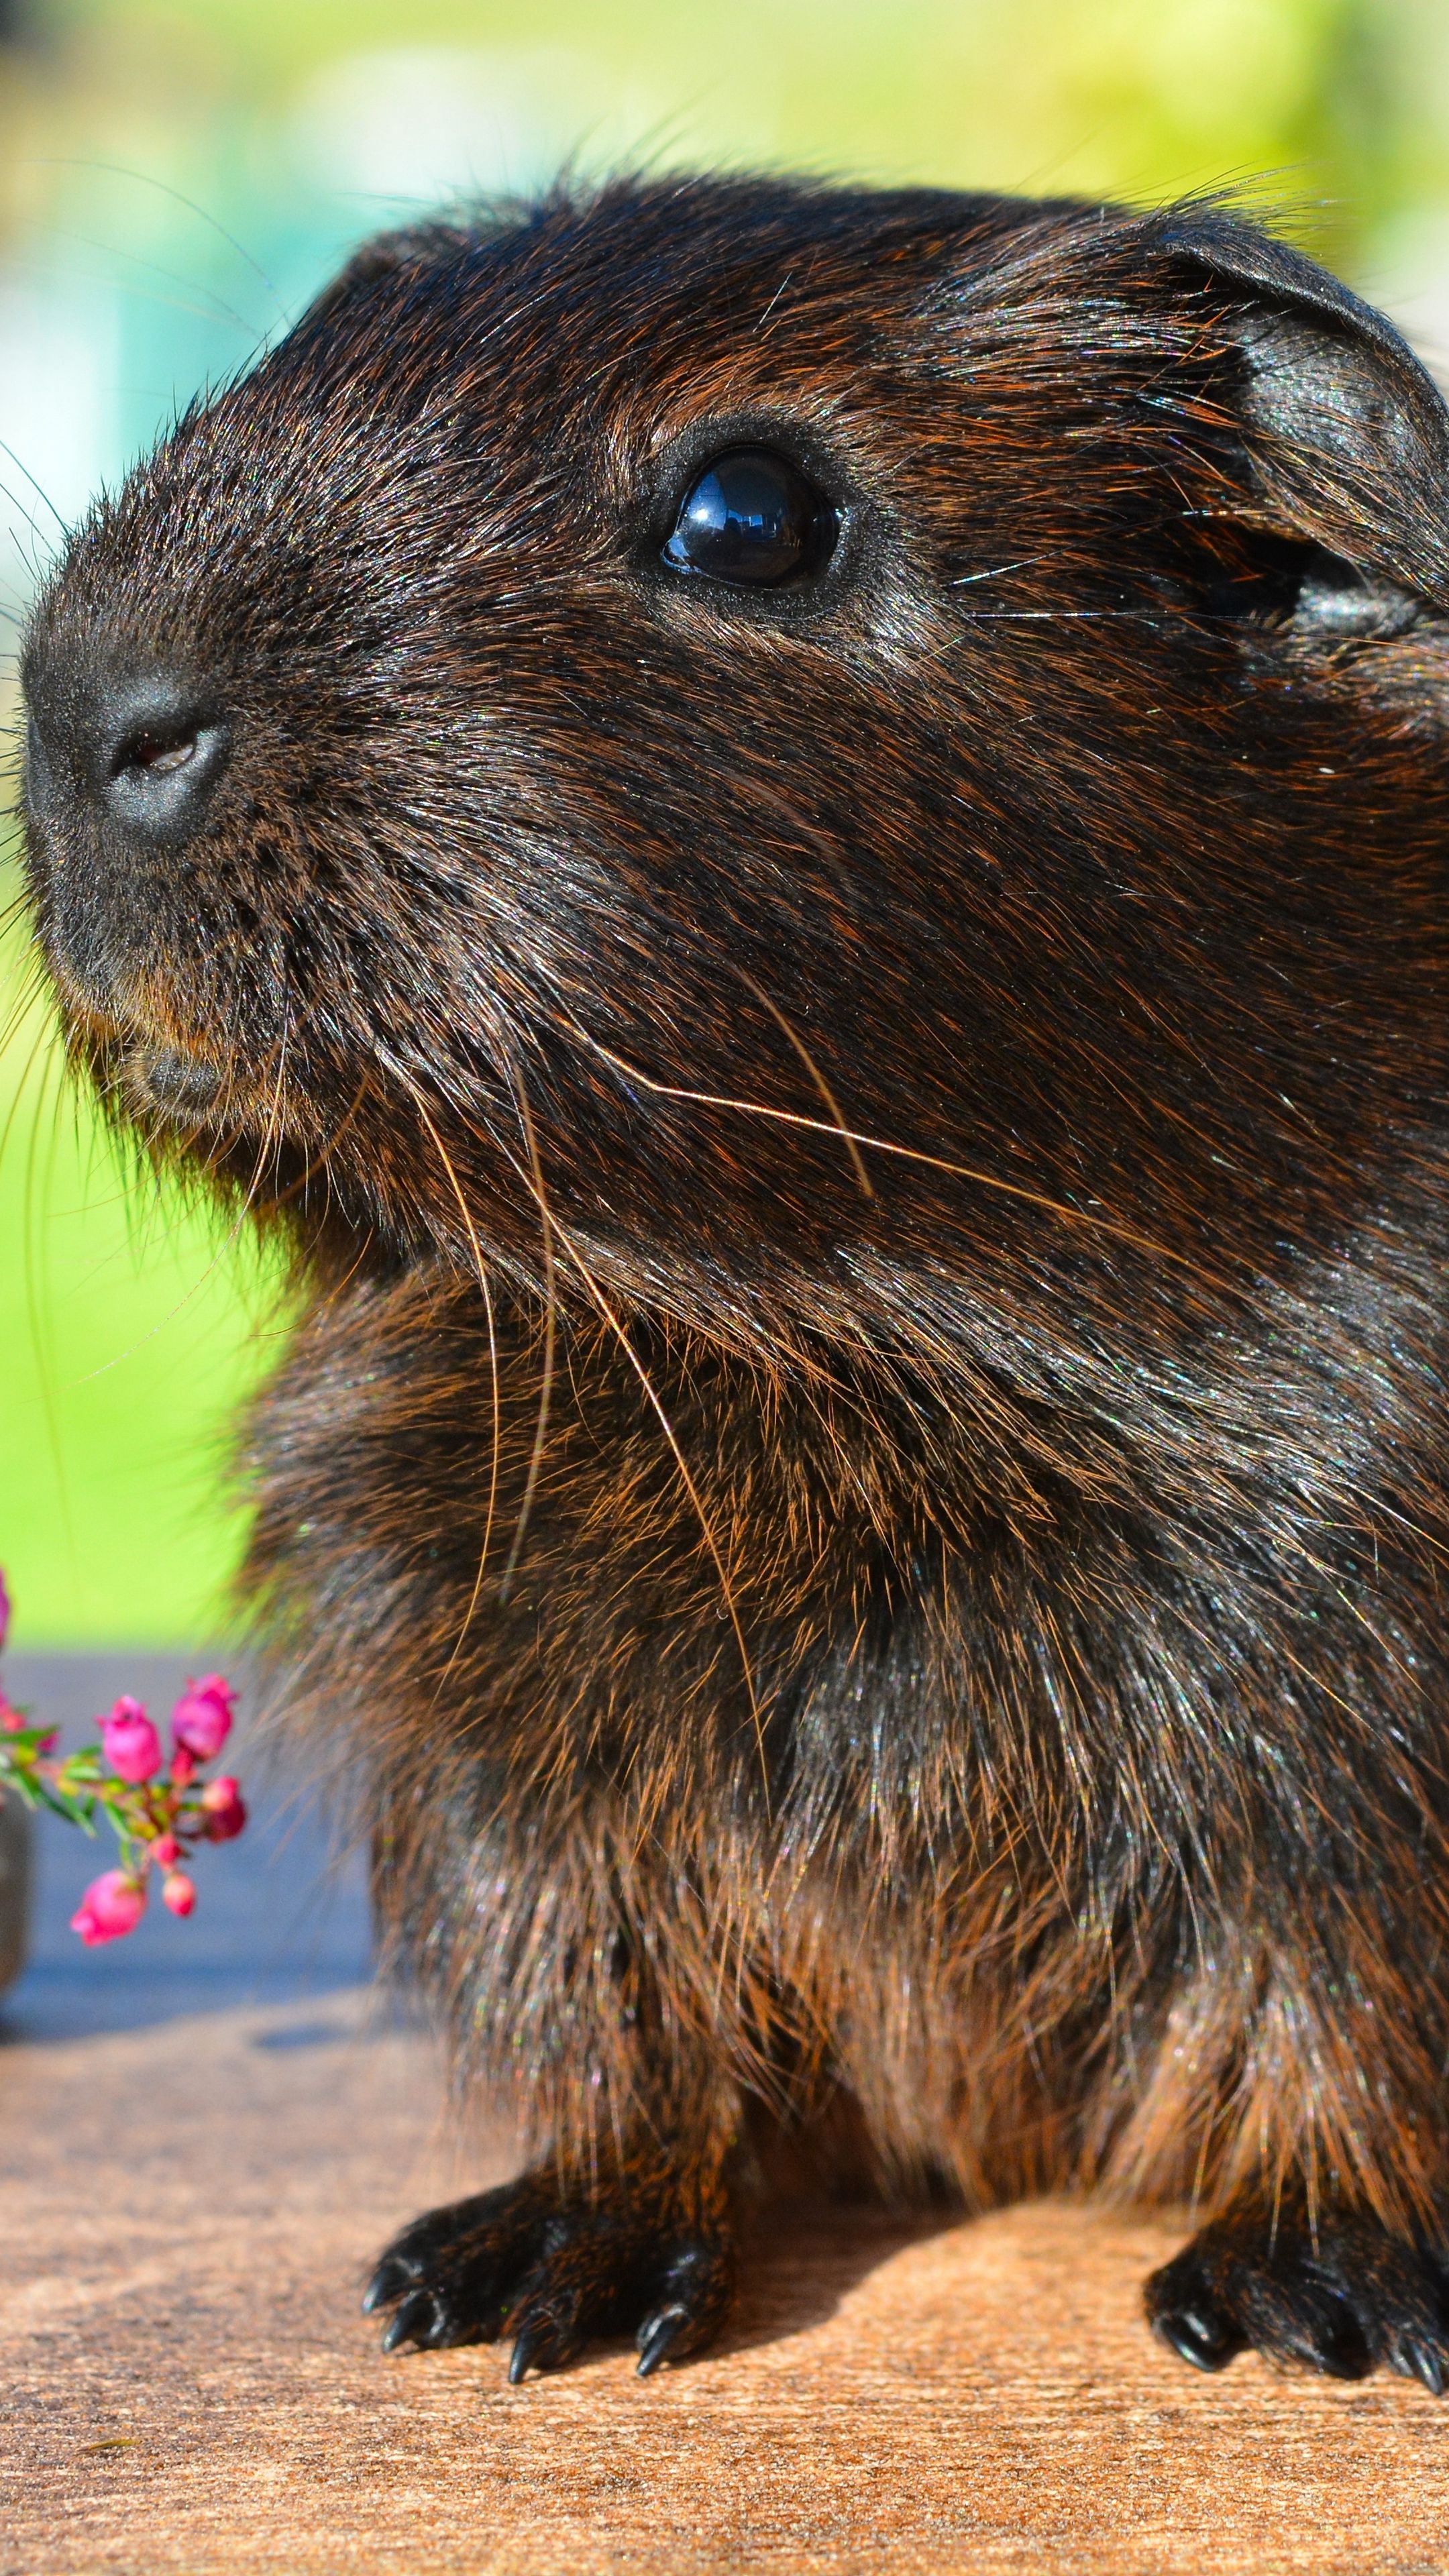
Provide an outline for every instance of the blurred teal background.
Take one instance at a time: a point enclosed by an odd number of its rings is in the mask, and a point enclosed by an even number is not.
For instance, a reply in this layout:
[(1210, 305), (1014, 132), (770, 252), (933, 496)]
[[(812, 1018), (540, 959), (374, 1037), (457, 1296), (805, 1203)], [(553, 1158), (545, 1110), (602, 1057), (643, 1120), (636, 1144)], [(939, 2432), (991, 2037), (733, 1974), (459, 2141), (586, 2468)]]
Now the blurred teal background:
[[(178, 0), (151, 6), (116, 0), (13, 0), (0, 50), (0, 442), (0, 611), (16, 619), (57, 533), (197, 388), (238, 368), (295, 313), (354, 239), (439, 200), (545, 182), (568, 159), (586, 174), (623, 163), (790, 166), (819, 174), (1153, 198), (1200, 186), (1238, 185), (1397, 316), (1432, 361), (1449, 343), (1449, 0), (794, 0), (669, 0)], [(0, 957), (0, 1559), (12, 1574), (19, 1642), (170, 1643), (213, 1634), (238, 1534), (218, 1500), (224, 1425), (268, 1347), (269, 1287), (247, 1252), (153, 1189), (137, 1196), (61, 1074), (42, 1005), (28, 999), (24, 933), (12, 924)]]

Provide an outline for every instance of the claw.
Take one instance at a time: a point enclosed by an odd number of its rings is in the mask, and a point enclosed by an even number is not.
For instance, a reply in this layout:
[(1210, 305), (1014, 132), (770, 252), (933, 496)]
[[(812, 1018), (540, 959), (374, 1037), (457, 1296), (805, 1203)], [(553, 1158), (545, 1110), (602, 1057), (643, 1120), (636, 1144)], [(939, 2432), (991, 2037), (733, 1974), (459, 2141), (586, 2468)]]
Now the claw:
[(611, 2338), (643, 2319), (636, 2337), (638, 2375), (648, 2378), (667, 2361), (676, 2363), (711, 2340), (728, 2315), (733, 2285), (733, 2249), (726, 2231), (682, 2230), (669, 2207), (564, 2196), (553, 2173), (540, 2170), (486, 2193), (424, 2214), (380, 2252), (362, 2300), (366, 2314), (384, 2308), (382, 2348), (389, 2355), (410, 2344), (431, 2353), (504, 2336), (513, 2342), (506, 2377), (515, 2387), (534, 2372), (551, 2373), (570, 2365), (592, 2338)]
[(522, 2325), (516, 2336), (508, 2367), (508, 2380), (511, 2385), (520, 2385), (532, 2365), (541, 2370), (549, 2366), (547, 2358), (554, 2340), (551, 2326), (545, 2319), (539, 2318)]
[(1179, 2357), (1207, 2373), (1221, 2370), (1246, 2347), (1247, 2339), (1233, 2325), (1205, 2305), (1162, 2313), (1153, 2319), (1153, 2330)]
[(639, 2354), (635, 2375), (642, 2377), (651, 2376), (669, 2356), (670, 2351), (689, 2322), (689, 2314), (685, 2307), (676, 2303), (656, 2311), (641, 2325), (636, 2338)]
[(410, 2340), (423, 2350), (431, 2340), (438, 2323), (436, 2306), (432, 2295), (424, 2290), (415, 2290), (401, 2304), (383, 2336), (382, 2347), (384, 2354), (390, 2354)]
[(398, 2297), (408, 2286), (413, 2277), (411, 2269), (392, 2256), (385, 2256), (376, 2268), (362, 2300), (363, 2314), (370, 2314)]
[(1327, 2376), (1350, 2381), (1366, 2377), (1374, 2366), (1374, 2354), (1361, 2325), (1346, 2301), (1336, 2300), (1332, 2308), (1315, 2323), (1303, 2338), (1305, 2357), (1315, 2361)]
[(1444, 2350), (1422, 2336), (1406, 2330), (1396, 2341), (1386, 2355), (1389, 2367), (1401, 2376), (1417, 2378), (1434, 2397), (1442, 2396), (1449, 2382), (1449, 2371)]

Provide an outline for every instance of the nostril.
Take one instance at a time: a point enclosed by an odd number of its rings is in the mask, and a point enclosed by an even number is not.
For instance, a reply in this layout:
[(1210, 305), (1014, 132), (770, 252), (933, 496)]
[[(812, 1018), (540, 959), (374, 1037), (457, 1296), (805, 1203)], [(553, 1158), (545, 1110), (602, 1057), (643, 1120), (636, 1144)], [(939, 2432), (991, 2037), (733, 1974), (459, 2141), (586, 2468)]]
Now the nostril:
[(220, 691), (196, 677), (165, 671), (119, 671), (79, 654), (47, 664), (33, 661), (24, 674), (30, 715), (26, 764), (27, 810), (58, 828), (76, 799), (136, 841), (175, 848), (203, 827), (211, 811), (212, 793), (229, 765), (234, 725)]
[(232, 729), (226, 717), (191, 696), (154, 688), (125, 698), (118, 695), (103, 711), (97, 747), (100, 756), (92, 776), (104, 803), (116, 820), (154, 840), (173, 843), (191, 834), (203, 820), (211, 790), (227, 765)]
[(174, 731), (144, 727), (128, 738), (119, 748), (113, 761), (112, 776), (131, 769), (162, 776), (170, 775), (191, 763), (199, 754), (200, 728), (177, 735)]

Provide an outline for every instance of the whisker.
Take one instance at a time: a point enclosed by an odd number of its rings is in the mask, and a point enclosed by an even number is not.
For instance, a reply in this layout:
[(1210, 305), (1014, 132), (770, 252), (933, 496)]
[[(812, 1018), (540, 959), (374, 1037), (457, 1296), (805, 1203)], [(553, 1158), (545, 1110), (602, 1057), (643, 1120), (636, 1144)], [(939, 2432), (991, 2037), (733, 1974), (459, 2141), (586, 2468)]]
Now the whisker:
[(283, 310), (276, 285), (245, 246), (208, 210), (151, 172), (84, 158), (53, 156), (29, 156), (21, 166), (67, 169), (117, 176), (138, 185), (151, 187), (198, 217), (238, 254), (277, 302), (279, 315)]
[[(552, 1210), (549, 1219), (558, 1240), (625, 1356), (658, 1420), (718, 1576), (721, 1593), (737, 1646), (755, 1735), (767, 1818), (771, 1808), (769, 1772), (762, 1720), (750, 1656), (732, 1584), (717, 1536), (663, 1402), (624, 1328), (573, 1239)], [(525, 1187), (532, 1188), (531, 1180), (513, 1156), (500, 1146)]]
[(554, 1222), (547, 1198), (534, 1126), (523, 1083), (522, 1069), (515, 1068), (516, 1103), (526, 1140), (541, 1220), (545, 1287), (545, 1332), (543, 1365), (534, 1441), (512, 1542), (500, 1585), (500, 1602), (505, 1601), (518, 1564), (544, 1456), (554, 1377), (557, 1295), (553, 1240)]
[(437, 1152), (457, 1202), (470, 1245), (487, 1321), (492, 1395), (493, 1431), (489, 1490), (483, 1537), (473, 1587), (460, 1629), (430, 1704), (435, 1705), (459, 1658), (480, 1598), (495, 1518), (501, 1452), (501, 1399), (494, 1310), (486, 1266), (470, 1209), (458, 1176), (416, 1086), (389, 1054), (383, 1059), (408, 1091), (422, 1123)]
[[(0, 483), (0, 496), (18, 512), (38, 544), (41, 542), (38, 524), (18, 494), (12, 491), (8, 485)], [(38, 581), (43, 577), (39, 566), (31, 565), (32, 576)], [(46, 507), (53, 507), (47, 500)], [(11, 532), (18, 537), (19, 532)]]
[[(43, 218), (32, 218), (33, 227), (52, 240), (72, 242), (85, 249), (126, 258), (132, 267), (185, 289), (189, 294), (207, 297), (207, 304), (179, 304), (175, 298), (156, 297), (152, 299), (207, 321), (219, 319), (235, 326), (254, 344), (261, 335), (255, 323), (239, 312), (211, 287), (136, 253), (117, 253), (113, 244)], [(124, 290), (130, 281), (121, 281)]]
[(875, 1196), (857, 1140), (847, 1128), (843, 1114), (824, 1076), (783, 1011), (743, 968), (737, 966), (736, 971), (761, 1004), (776, 1021), (805, 1066), (821, 1095), (850, 1156), (863, 1195), (869, 1200)]
[(63, 537), (70, 537), (70, 528), (41, 484), (14, 449), (0, 439), (0, 453), (9, 458), (31, 486), (41, 501), (54, 518)]
[[(89, 1383), (107, 1373), (170, 1326), (209, 1282), (240, 1240), (260, 1190), (268, 1153), (274, 1150), (274, 1135), (279, 1136), (286, 1039), (287, 1033), (284, 1029), (268, 1118), (254, 1158), (252, 1173), (234, 1220), (216, 1244), (210, 1259), (182, 1295), (135, 1341), (87, 1373), (81, 1383)], [(151, 1158), (154, 1192), (150, 1215), (153, 1219), (162, 1212), (161, 1181), (155, 1159), (163, 1149), (162, 1131), (154, 1127), (144, 1141)], [(224, 1154), (241, 1141), (246, 1124), (240, 1117), (229, 1134), (223, 1127), (218, 1148)], [(126, 1192), (123, 1204), (134, 1206), (133, 1193)], [(201, 1131), (193, 1130), (187, 1144), (194, 1142)], [(145, 1156), (139, 1168), (145, 1171)]]
[(858, 1131), (765, 1104), (658, 1082), (599, 1041), (569, 1014), (569, 1021), (579, 1039), (632, 1083), (654, 1096), (755, 1116), (809, 1132), (838, 1137), (868, 1151), (879, 1152), (965, 1180), (1040, 1209), (1066, 1222), (1106, 1234), (1182, 1268), (1197, 1279), (1210, 1278), (1200, 1259), (1184, 1254), (1121, 1222), (1083, 1210), (980, 1169), (964, 1165)]
[(330, 1182), (330, 1158), (348, 1131), (372, 1085), (371, 1067), (365, 1069), (348, 1108), (323, 1145), (305, 1157), (303, 1170), (299, 1177), (268, 1199), (268, 1213), (274, 1212), (305, 1191), (315, 1173), (320, 1169)]
[[(491, 1139), (536, 1203), (542, 1221), (566, 1254), (624, 1354), (658, 1420), (713, 1563), (737, 1647), (757, 1745), (767, 1815), (770, 1807), (770, 1786), (762, 1720), (749, 1651), (724, 1556), (695, 1481), (658, 1392), (598, 1281), (547, 1200), (539, 1196), (533, 1176), (500, 1139)], [(381, 1059), (405, 1086), (442, 1162), (461, 1214), (481, 1286), (486, 1274), (473, 1216), (456, 1172), (416, 1086), (390, 1053), (379, 1050)], [(481, 1563), (467, 1617), (471, 1620), (482, 1584)], [(495, 1409), (494, 1480), (496, 1485), (498, 1445), (498, 1417)], [(488, 1530), (493, 1523), (493, 1496), (490, 1491)], [(490, 1302), (490, 1357), (494, 1356)], [(447, 1670), (451, 1672), (458, 1650), (456, 1646)], [(498, 1400), (495, 1359), (495, 1408)]]
[(992, 622), (1061, 622), (1160, 621), (1165, 616), (1174, 616), (1199, 622), (1201, 613), (1167, 604), (1154, 602), (1138, 608), (1067, 611), (1056, 610), (1024, 611), (967, 610), (962, 613), (970, 624)]
[(1035, 567), (1053, 559), (1048, 553), (1034, 556), (983, 569), (974, 573), (958, 576), (946, 584), (947, 589), (971, 586), (981, 582), (1001, 578), (1015, 572)]
[[(73, 1562), (77, 1562), (76, 1533), (56, 1396), (55, 1346), (51, 1329), (52, 1303), (45, 1293), (43, 1271), (45, 1248), (36, 1191), (45, 1196), (39, 1168), (41, 1134), (47, 1123), (47, 1103), (58, 1064), (55, 1050), (42, 1046), (39, 1081), (26, 1148), (23, 1206), (24, 1272), (28, 1327), (35, 1359), (41, 1410), (54, 1469), (62, 1529)], [(57, 1133), (60, 1094), (57, 1088), (49, 1128), (51, 1173)], [(36, 1062), (33, 1052), (26, 1072)]]

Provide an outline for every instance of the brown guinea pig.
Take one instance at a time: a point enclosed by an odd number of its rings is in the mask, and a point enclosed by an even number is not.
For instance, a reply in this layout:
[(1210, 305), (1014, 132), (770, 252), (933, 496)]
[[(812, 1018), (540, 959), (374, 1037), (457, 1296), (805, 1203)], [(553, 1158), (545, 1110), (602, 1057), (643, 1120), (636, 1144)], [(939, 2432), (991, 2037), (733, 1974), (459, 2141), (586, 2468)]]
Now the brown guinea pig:
[(646, 2373), (707, 2343), (730, 2313), (737, 2204), (760, 2131), (852, 2121), (885, 2181), (949, 2182), (973, 2205), (1061, 2187), (1197, 2202), (1201, 2231), (1146, 2291), (1161, 2336), (1209, 2370), (1248, 2345), (1351, 2377), (1382, 2361), (1439, 2391), (1449, 2377), (1449, 1650), (1446, 1646), (1449, 990), (1446, 771), (1449, 431), (1438, 394), (1391, 327), (1308, 261), (1226, 214), (668, 179), (413, 229), (369, 246), (254, 372), (193, 412), (76, 537), (29, 633), (26, 804), (33, 907), (75, 1055), (117, 1117), (287, 1234), (301, 1318), (245, 1436), (254, 1518), (247, 1578), (294, 1724), (331, 1731), (365, 1790), (383, 1921), (452, 2024), (461, 2071), (510, 2095), (534, 2144), (520, 2180), (418, 2219), (383, 2255), (370, 2291), (394, 2347), (513, 2335), (512, 2377), (628, 2332)]

